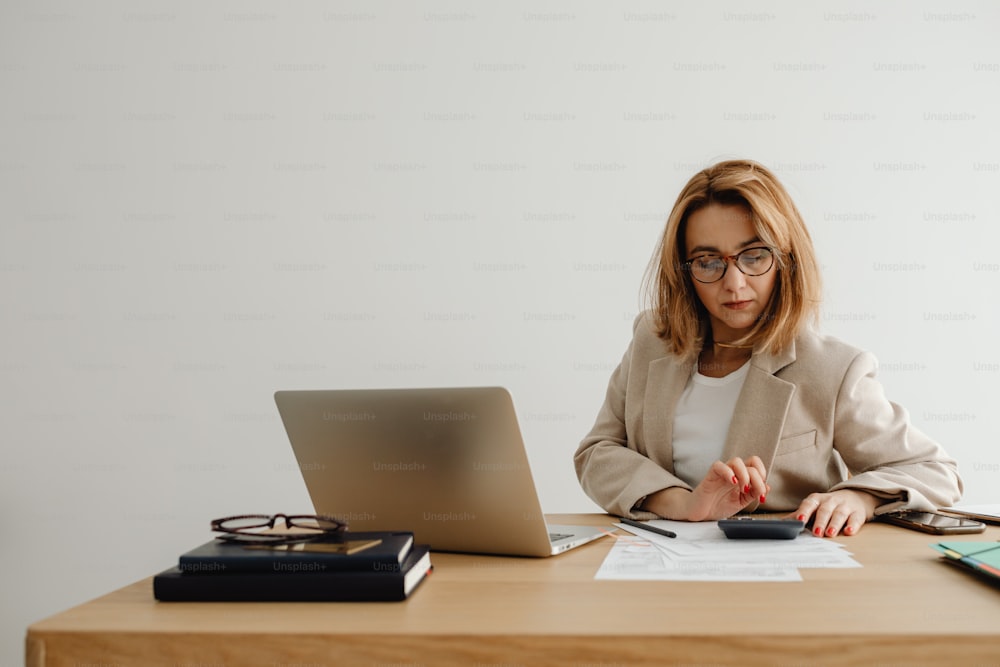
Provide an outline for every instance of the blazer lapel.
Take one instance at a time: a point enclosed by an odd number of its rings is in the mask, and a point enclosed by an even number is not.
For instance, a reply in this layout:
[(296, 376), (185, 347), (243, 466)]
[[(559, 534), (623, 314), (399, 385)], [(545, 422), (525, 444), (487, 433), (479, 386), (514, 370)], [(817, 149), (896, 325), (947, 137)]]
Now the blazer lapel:
[(680, 359), (673, 357), (662, 357), (649, 364), (646, 388), (643, 404), (643, 434), (645, 443), (651, 443), (651, 451), (642, 451), (647, 457), (655, 452), (657, 462), (673, 474), (673, 461), (672, 440), (674, 417), (676, 406), (693, 371), (695, 357)]
[(780, 438), (788, 409), (795, 390), (794, 384), (777, 377), (773, 374), (796, 359), (794, 343), (781, 355), (753, 354), (751, 365), (735, 407), (724, 450), (723, 461), (739, 456), (744, 459), (756, 455), (760, 457), (766, 469), (770, 470)]

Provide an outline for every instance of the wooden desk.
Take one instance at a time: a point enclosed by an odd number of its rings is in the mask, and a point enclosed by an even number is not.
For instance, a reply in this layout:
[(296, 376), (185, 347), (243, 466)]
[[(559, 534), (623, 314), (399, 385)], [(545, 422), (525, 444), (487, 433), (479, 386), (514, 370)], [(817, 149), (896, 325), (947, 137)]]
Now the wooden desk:
[[(850, 664), (1000, 665), (1000, 589), (944, 564), (929, 546), (936, 537), (880, 524), (870, 524), (856, 537), (844, 539), (863, 569), (802, 570), (803, 583), (708, 583), (595, 581), (593, 577), (612, 544), (610, 537), (548, 560), (433, 553), (434, 572), (406, 603), (229, 604), (157, 603), (153, 597), (149, 578), (29, 626), (27, 634), (27, 664), (32, 667), (166, 665), (172, 667), (262, 665), (270, 667), (316, 665), (612, 665), (731, 664), (735, 665)], [(553, 515), (551, 522), (611, 525), (613, 518), (603, 515)], [(986, 534), (957, 539), (1000, 539), (1000, 527), (990, 527)]]

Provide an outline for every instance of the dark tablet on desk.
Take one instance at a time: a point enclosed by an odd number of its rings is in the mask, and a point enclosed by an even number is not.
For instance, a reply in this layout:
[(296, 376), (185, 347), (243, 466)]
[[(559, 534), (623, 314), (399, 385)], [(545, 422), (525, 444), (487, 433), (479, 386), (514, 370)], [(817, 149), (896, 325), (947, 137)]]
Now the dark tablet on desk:
[(794, 539), (804, 528), (805, 522), (792, 519), (782, 519), (747, 517), (735, 517), (718, 521), (718, 525), (729, 539)]

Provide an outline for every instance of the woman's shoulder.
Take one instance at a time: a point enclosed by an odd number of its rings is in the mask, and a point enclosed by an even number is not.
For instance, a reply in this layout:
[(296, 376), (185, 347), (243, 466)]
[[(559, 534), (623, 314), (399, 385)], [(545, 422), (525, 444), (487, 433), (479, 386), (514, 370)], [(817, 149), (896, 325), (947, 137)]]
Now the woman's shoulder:
[(633, 319), (633, 335), (650, 335), (656, 337), (656, 322), (654, 312), (650, 308), (639, 312)]
[(674, 356), (670, 351), (667, 343), (659, 336), (656, 318), (653, 310), (643, 310), (636, 315), (633, 321), (633, 338), (632, 343), (633, 353), (645, 357), (654, 357)]
[(812, 330), (805, 330), (795, 340), (795, 364), (801, 367), (835, 369), (844, 371), (861, 358), (873, 365), (877, 363), (871, 353), (864, 349), (849, 343), (837, 337)]
[(633, 321), (633, 337), (645, 341), (655, 340), (663, 342), (659, 335), (659, 323), (653, 310), (647, 309), (639, 312), (635, 317)]
[(828, 353), (856, 355), (865, 351), (864, 350), (837, 337), (829, 334), (825, 334), (811, 329), (806, 329), (797, 336), (796, 341), (797, 347), (803, 349), (810, 351), (820, 351)]

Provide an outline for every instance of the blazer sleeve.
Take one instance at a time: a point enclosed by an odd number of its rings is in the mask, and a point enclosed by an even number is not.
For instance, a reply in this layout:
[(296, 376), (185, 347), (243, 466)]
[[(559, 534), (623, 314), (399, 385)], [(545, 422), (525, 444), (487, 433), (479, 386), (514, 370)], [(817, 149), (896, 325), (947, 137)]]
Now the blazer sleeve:
[(647, 456), (641, 435), (642, 413), (646, 373), (639, 370), (649, 363), (641, 353), (636, 354), (637, 343), (635, 334), (633, 339), (609, 381), (604, 402), (591, 430), (580, 444), (574, 456), (576, 472), (583, 489), (592, 500), (610, 514), (641, 520), (659, 518), (655, 513), (635, 509), (645, 497), (659, 490), (676, 486), (691, 489), (689, 485)]
[(833, 486), (831, 490), (846, 488), (864, 490), (891, 501), (878, 507), (876, 514), (902, 509), (930, 510), (954, 504), (960, 499), (963, 489), (956, 462), (948, 456), (939, 444), (910, 424), (908, 411), (886, 399), (882, 385), (876, 378), (877, 362), (871, 353), (860, 352), (849, 365), (836, 400), (835, 412), (834, 445), (852, 474), (847, 480)]

